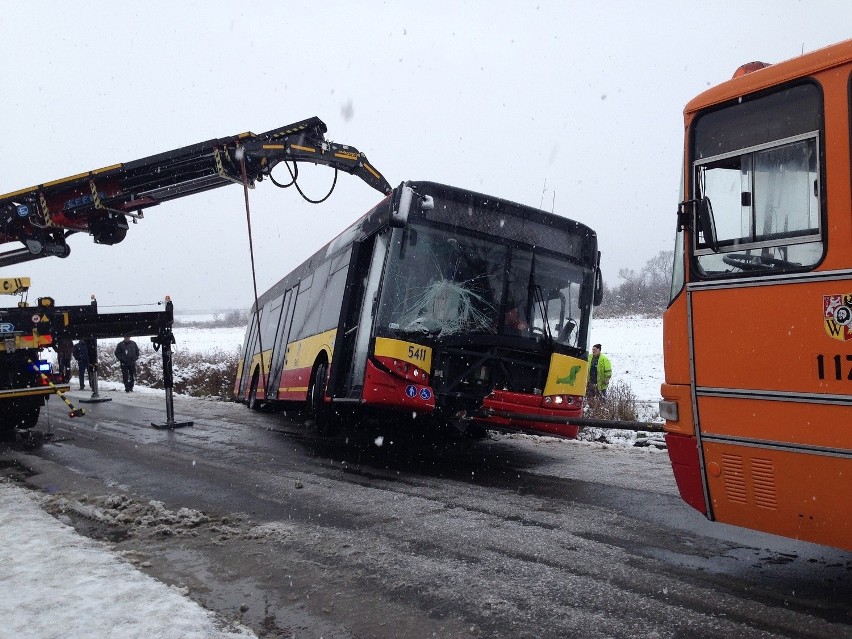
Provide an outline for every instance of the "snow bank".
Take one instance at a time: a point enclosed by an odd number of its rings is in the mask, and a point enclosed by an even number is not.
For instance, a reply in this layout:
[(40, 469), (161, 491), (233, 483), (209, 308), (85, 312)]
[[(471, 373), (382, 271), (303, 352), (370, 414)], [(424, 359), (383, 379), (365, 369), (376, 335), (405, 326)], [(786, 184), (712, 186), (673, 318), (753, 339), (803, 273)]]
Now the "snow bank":
[(183, 593), (144, 574), (106, 549), (102, 544), (81, 536), (40, 509), (37, 495), (0, 479), (0, 540), (0, 579), (3, 595), (0, 599), (1, 636), (76, 639), (89, 639), (93, 637), (187, 639), (255, 637), (251, 630), (225, 623), (186, 597)]

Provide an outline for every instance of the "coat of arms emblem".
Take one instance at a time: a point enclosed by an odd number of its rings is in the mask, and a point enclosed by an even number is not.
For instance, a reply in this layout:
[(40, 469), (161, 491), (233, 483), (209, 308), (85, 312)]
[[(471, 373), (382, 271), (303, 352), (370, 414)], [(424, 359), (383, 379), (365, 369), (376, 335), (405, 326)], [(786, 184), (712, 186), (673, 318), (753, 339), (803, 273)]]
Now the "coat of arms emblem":
[(827, 295), (823, 296), (824, 308), (824, 328), (829, 337), (842, 341), (852, 340), (852, 293), (846, 294)]

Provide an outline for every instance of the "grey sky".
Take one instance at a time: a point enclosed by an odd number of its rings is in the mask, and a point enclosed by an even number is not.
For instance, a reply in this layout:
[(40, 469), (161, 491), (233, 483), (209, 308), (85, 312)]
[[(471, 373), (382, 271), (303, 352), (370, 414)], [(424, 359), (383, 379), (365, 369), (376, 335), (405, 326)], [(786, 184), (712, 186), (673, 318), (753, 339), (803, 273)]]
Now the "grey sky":
[[(358, 147), (394, 186), (406, 178), (439, 181), (539, 207), (585, 222), (599, 232), (605, 280), (615, 285), (620, 267), (637, 268), (672, 243), (680, 173), (683, 105), (697, 93), (730, 77), (737, 66), (755, 59), (773, 63), (848, 38), (852, 11), (847, 1), (561, 2), (257, 2), (1, 2), (0, 193), (213, 138), (249, 131), (260, 132), (316, 115), (328, 123), (328, 139)], [(119, 246), (96, 246), (85, 236), (72, 236), (70, 258), (51, 258), (0, 269), (0, 275), (33, 277), (31, 297), (50, 294), (61, 304), (85, 303), (93, 292), (103, 305), (152, 303), (169, 293), (183, 309), (242, 308), (252, 303), (243, 193), (237, 185), (152, 208)], [(341, 174), (335, 193), (324, 205), (307, 205), (293, 189), (279, 190), (266, 181), (250, 194), (259, 288), (262, 292), (381, 198), (357, 178)], [(303, 191), (323, 196), (334, 178), (331, 169), (308, 166), (301, 170)]]

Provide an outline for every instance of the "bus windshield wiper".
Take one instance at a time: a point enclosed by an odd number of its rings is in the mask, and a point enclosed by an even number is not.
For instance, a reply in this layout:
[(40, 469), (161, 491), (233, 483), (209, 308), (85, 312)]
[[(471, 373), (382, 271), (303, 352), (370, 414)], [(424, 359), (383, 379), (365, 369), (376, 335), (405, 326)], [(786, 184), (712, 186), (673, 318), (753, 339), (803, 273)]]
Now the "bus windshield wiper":
[(541, 286), (537, 284), (533, 284), (533, 293), (535, 302), (539, 310), (543, 323), (543, 332), (545, 339), (550, 343), (554, 342), (547, 312), (547, 306)]

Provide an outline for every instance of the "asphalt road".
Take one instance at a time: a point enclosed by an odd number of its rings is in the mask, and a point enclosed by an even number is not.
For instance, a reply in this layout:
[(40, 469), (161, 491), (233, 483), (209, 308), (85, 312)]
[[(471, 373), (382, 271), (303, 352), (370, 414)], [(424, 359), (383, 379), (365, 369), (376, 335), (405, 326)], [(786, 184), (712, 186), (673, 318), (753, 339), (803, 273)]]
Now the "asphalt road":
[(412, 426), (345, 431), (329, 441), (314, 437), (308, 427), (279, 414), (255, 413), (240, 405), (176, 398), (177, 418), (194, 420), (194, 426), (173, 431), (152, 429), (151, 423), (166, 420), (162, 399), (150, 394), (104, 392), (114, 401), (89, 406), (87, 417), (68, 419), (64, 404), (52, 400), (38, 424), (54, 438), (37, 450), (6, 449), (0, 456), (3, 471), (50, 493), (50, 510), (85, 534), (106, 540), (148, 574), (187, 589), (193, 599), (228, 618), (238, 619), (263, 637), (852, 637), (852, 554), (712, 523), (679, 500), (665, 452), (523, 436), (491, 435), (486, 440), (434, 442), (408, 433)]

